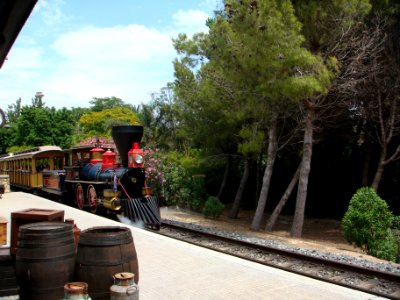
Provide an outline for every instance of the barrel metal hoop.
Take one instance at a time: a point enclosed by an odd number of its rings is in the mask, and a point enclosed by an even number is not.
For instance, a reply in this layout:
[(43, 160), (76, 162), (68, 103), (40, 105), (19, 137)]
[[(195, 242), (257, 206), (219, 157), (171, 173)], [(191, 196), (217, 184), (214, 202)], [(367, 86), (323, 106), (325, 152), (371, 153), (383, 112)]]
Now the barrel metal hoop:
[(36, 258), (28, 257), (30, 258), (25, 257), (21, 257), (17, 252), (16, 258), (16, 261), (26, 262), (30, 262), (34, 263), (39, 262), (53, 262), (67, 259), (71, 258), (75, 258), (75, 252), (74, 252), (67, 255), (53, 257), (51, 258)]
[(79, 244), (97, 247), (110, 246), (116, 246), (124, 244), (130, 244), (134, 241), (132, 237), (127, 237), (122, 239), (118, 239), (118, 237), (103, 237), (101, 241), (96, 237), (92, 237), (94, 238), (83, 236), (81, 235), (79, 242)]
[(137, 258), (135, 256), (125, 256), (127, 257), (123, 257), (117, 260), (97, 261), (89, 261), (85, 260), (84, 262), (80, 261), (77, 258), (77, 264), (79, 264), (81, 266), (113, 266), (131, 262), (134, 258), (135, 259)]
[(74, 240), (70, 238), (68, 238), (68, 240), (63, 241), (59, 241), (56, 243), (49, 244), (49, 242), (45, 243), (40, 243), (40, 241), (24, 240), (19, 240), (17, 243), (17, 247), (20, 248), (28, 249), (43, 248), (51, 249), (52, 248), (57, 248), (61, 246), (70, 245), (74, 245)]
[(50, 291), (56, 290), (58, 289), (62, 289), (64, 288), (63, 284), (62, 286), (56, 286), (45, 288), (47, 287), (38, 288), (34, 288), (36, 287), (30, 286), (30, 287), (25, 289), (25, 293), (27, 291), (34, 292), (36, 295), (43, 294), (41, 293), (46, 294)]

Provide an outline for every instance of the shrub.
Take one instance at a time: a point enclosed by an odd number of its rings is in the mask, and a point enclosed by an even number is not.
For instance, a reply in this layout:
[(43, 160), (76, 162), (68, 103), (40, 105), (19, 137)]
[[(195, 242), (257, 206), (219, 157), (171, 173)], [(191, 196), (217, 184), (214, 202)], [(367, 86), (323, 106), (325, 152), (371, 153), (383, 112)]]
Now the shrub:
[(203, 175), (193, 175), (190, 179), (188, 183), (188, 188), (190, 191), (190, 198), (187, 202), (189, 207), (194, 210), (197, 211), (201, 211), (205, 203), (205, 200), (207, 197), (205, 189), (205, 176)]
[(392, 229), (399, 230), (400, 230), (400, 216), (394, 216), (393, 219), (392, 225)]
[(146, 158), (145, 163), (145, 168), (146, 182), (147, 186), (151, 188), (154, 194), (158, 196), (164, 196), (164, 183), (165, 185), (164, 173), (163, 158), (161, 153), (159, 149), (144, 149), (144, 153)]
[(218, 198), (213, 196), (211, 196), (207, 198), (207, 200), (204, 205), (203, 212), (204, 216), (206, 217), (217, 218), (223, 213), (225, 206), (224, 204), (220, 202)]
[(164, 174), (165, 182), (164, 189), (166, 200), (168, 205), (176, 205), (184, 207), (186, 206), (186, 201), (188, 198), (188, 192), (186, 188), (187, 184), (188, 176), (186, 171), (179, 163), (175, 162), (165, 162)]
[(200, 212), (204, 205), (204, 202), (207, 196), (205, 186), (205, 175), (193, 175), (198, 169), (198, 158), (187, 155), (181, 155), (175, 152), (170, 152), (163, 162), (163, 172), (164, 186), (163, 190), (168, 205), (176, 205), (192, 209)]
[(395, 238), (397, 245), (398, 251), (397, 255), (397, 259), (396, 262), (400, 263), (400, 229), (392, 229), (392, 232)]
[(359, 246), (367, 249), (368, 253), (379, 258), (393, 260), (393, 257), (398, 257), (398, 247), (396, 241), (390, 228), (392, 224), (393, 216), (385, 201), (380, 198), (372, 188), (365, 187), (358, 190), (351, 200), (347, 211), (342, 220), (342, 226), (346, 240)]
[(372, 241), (369, 250), (369, 254), (376, 257), (387, 260), (396, 262), (399, 258), (398, 257), (398, 243), (396, 238), (393, 232), (389, 229), (387, 229), (387, 231), (386, 236), (381, 239)]

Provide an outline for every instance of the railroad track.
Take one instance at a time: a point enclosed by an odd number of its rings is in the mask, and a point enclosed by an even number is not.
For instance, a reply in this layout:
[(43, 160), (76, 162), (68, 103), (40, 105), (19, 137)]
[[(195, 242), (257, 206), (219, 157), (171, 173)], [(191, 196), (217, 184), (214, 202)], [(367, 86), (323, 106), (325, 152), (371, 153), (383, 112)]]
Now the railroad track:
[(164, 220), (158, 233), (170, 237), (213, 250), (231, 255), (251, 261), (308, 277), (357, 290), (378, 296), (393, 299), (400, 299), (400, 274), (372, 269), (357, 265), (309, 255), (302, 253), (250, 242), (234, 238), (224, 236), (189, 227)]

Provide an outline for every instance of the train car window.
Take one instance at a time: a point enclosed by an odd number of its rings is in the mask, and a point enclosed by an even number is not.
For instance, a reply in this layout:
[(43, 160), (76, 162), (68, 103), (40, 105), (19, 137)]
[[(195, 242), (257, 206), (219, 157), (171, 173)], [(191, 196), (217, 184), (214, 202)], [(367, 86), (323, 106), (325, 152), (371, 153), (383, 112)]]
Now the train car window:
[(53, 165), (55, 170), (59, 170), (63, 169), (63, 161), (64, 157), (53, 157)]
[(49, 168), (49, 161), (47, 157), (43, 157), (45, 158), (41, 158), (36, 161), (36, 170), (39, 171), (48, 170)]
[(83, 163), (89, 163), (90, 161), (90, 152), (86, 152), (82, 153), (83, 155)]

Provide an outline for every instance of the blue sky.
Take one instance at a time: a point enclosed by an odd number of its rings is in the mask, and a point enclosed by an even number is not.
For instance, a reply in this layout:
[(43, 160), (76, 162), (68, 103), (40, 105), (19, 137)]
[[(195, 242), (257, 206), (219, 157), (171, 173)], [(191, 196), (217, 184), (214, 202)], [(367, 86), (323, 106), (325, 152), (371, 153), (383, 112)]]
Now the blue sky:
[(59, 108), (64, 107), (88, 107), (93, 97), (117, 97), (128, 103), (135, 105), (151, 101), (151, 93), (157, 92), (169, 82), (174, 81), (172, 61), (177, 55), (172, 45), (172, 39), (183, 33), (191, 34), (207, 30), (205, 23), (207, 18), (213, 16), (213, 11), (221, 6), (222, 0), (118, 0), (114, 1), (104, 0), (38, 0), (34, 10), (20, 33), (0, 71), (0, 107), (4, 109), (21, 97), (23, 105), (29, 105), (36, 92), (42, 92), (44, 96), (43, 100), (47, 106)]

